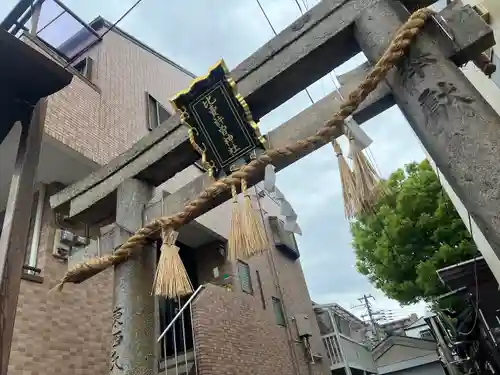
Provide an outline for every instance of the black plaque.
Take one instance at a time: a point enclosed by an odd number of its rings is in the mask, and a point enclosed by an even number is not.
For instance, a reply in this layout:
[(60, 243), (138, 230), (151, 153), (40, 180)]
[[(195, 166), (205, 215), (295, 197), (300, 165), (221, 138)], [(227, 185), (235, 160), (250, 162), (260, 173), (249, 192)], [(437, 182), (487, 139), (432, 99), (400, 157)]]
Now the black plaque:
[(188, 89), (177, 94), (171, 101), (173, 105), (180, 113), (182, 122), (189, 126), (191, 141), (196, 150), (201, 153), (205, 167), (216, 173), (223, 171), (228, 174), (240, 165), (249, 161), (256, 150), (263, 147), (263, 140), (253, 119), (248, 106), (241, 95), (237, 93), (235, 81), (229, 77), (227, 69), (222, 59), (212, 68), (206, 76), (195, 79)]

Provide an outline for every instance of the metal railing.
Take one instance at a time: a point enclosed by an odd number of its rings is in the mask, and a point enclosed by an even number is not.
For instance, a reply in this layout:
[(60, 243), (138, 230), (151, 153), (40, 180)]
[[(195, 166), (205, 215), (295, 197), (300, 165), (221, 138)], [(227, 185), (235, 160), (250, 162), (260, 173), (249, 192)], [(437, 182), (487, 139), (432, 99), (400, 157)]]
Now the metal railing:
[(321, 336), (326, 350), (327, 356), (330, 360), (330, 364), (334, 367), (343, 363), (343, 358), (337, 336), (334, 332), (329, 334)]
[[(168, 375), (169, 371), (177, 375), (198, 375), (198, 369), (196, 353), (195, 337), (193, 323), (192, 302), (201, 291), (204, 285), (200, 285), (181, 308), (181, 301), (177, 299), (178, 311), (158, 338), (157, 341), (161, 346), (162, 357), (159, 366), (159, 371), (165, 371), (165, 375)], [(188, 345), (188, 339), (192, 339), (192, 345)]]
[(326, 349), (327, 356), (330, 360), (331, 369), (334, 369), (342, 367), (352, 367), (372, 373), (376, 373), (376, 366), (369, 348), (344, 335), (340, 334), (330, 333), (331, 334), (322, 335), (322, 340)]
[[(55, 52), (69, 64), (76, 60), (80, 55), (92, 45), (101, 40), (100, 35), (86, 22), (77, 15), (60, 0), (18, 0), (18, 2), (14, 7), (7, 15), (5, 19), (0, 21), (0, 29), (4, 29), (18, 38), (22, 37), (24, 32), (29, 32), (37, 37), (48, 48)], [(32, 25), (32, 16), (37, 20), (36, 25)], [(80, 45), (84, 40), (88, 41), (84, 44)]]

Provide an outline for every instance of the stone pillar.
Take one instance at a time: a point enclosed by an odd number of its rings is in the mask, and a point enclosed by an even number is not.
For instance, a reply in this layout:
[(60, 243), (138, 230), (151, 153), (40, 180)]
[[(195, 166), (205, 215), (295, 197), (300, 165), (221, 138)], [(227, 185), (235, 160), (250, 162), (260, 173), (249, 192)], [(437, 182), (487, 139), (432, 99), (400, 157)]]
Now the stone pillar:
[[(149, 375), (156, 374), (156, 365), (155, 350), (156, 346), (155, 323), (155, 298), (151, 293), (155, 269), (156, 253), (152, 246), (143, 250), (140, 255), (114, 268), (114, 293), (112, 335), (112, 345), (110, 357), (110, 374), (139, 375)], [(123, 182), (118, 189), (116, 223), (120, 231), (120, 238), (124, 240), (143, 225), (143, 208), (152, 196), (152, 188), (139, 180), (130, 179)]]
[[(500, 117), (473, 86), (452, 61), (446, 58), (444, 54), (449, 43), (443, 33), (439, 33), (433, 20), (429, 20), (424, 32), (417, 36), (406, 55), (403, 62), (389, 73), (387, 80), (397, 103), (418, 137), (483, 233), (495, 251), (496, 256), (500, 258), (500, 166), (498, 159), (500, 152)], [(400, 2), (392, 0), (382, 0), (362, 13), (355, 25), (355, 36), (361, 48), (371, 62), (377, 61), (398, 29), (407, 19), (409, 15)], [(466, 27), (456, 33), (475, 32)], [(455, 35), (455, 39), (464, 37), (464, 35)]]

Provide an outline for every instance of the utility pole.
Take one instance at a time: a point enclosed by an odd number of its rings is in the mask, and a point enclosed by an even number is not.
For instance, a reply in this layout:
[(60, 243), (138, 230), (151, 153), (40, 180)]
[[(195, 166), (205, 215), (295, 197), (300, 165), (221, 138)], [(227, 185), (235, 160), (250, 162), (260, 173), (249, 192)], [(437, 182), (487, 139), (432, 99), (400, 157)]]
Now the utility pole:
[(359, 307), (363, 307), (367, 312), (368, 313), (364, 316), (368, 316), (372, 327), (372, 331), (376, 337), (377, 341), (380, 341), (380, 337), (379, 332), (377, 329), (376, 323), (377, 319), (374, 317), (380, 312), (374, 312), (372, 308), (371, 302), (368, 300), (371, 299), (375, 300), (375, 298), (370, 294), (368, 295), (364, 294), (361, 298), (357, 299), (362, 303)]

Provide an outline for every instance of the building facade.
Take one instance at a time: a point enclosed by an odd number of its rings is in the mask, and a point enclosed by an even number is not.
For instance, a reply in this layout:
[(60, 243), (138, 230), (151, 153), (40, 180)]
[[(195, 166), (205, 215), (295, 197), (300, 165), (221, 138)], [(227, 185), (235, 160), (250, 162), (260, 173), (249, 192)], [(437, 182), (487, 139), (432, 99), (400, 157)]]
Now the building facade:
[[(168, 99), (180, 90), (186, 88), (195, 76), (117, 28), (106, 32), (111, 25), (99, 17), (56, 48), (43, 38), (23, 33), (24, 42), (68, 68), (74, 75), (72, 84), (49, 98), (38, 178), (26, 258), (16, 317), (9, 369), (11, 375), (93, 375), (109, 373), (112, 342), (113, 269), (108, 270), (79, 285), (67, 285), (61, 293), (51, 292), (68, 268), (86, 258), (105, 254), (112, 249), (107, 241), (115, 227), (89, 228), (84, 232), (65, 229), (60, 216), (51, 211), (48, 198), (63, 187), (75, 182), (109, 162), (151, 131), (156, 131), (173, 112)], [(271, 251), (244, 262), (228, 263), (225, 259), (225, 243), (229, 232), (231, 204), (226, 203), (199, 218), (180, 234), (178, 243), (182, 257), (197, 294), (190, 307), (191, 314), (175, 333), (168, 332), (162, 343), (168, 348), (158, 350), (158, 373), (174, 366), (177, 373), (220, 374), (325, 374), (329, 372), (326, 355), (299, 259), (300, 255), (293, 235), (283, 230), (278, 206), (273, 197), (257, 186), (251, 190), (254, 209), (261, 213), (271, 244)], [(0, 146), (0, 175), (9, 177), (0, 181), (0, 213), (4, 210), (20, 128), (15, 127)], [(157, 188), (157, 196), (149, 203), (152, 207), (166, 194), (173, 192), (204, 172), (195, 164)], [(186, 301), (167, 301), (158, 299), (155, 325), (159, 335)], [(179, 335), (179, 330), (189, 329), (192, 333)]]
[(404, 336), (405, 334), (405, 328), (418, 320), (417, 314), (413, 313), (410, 316), (402, 318), (383, 323), (380, 323), (380, 328), (389, 336), (393, 335), (397, 335)]

